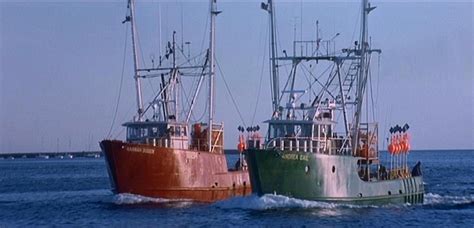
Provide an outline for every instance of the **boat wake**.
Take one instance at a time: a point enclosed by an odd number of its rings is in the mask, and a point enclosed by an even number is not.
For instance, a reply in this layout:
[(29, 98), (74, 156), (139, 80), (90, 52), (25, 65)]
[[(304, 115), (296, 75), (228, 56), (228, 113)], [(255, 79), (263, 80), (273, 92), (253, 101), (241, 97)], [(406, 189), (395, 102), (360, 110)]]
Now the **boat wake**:
[[(339, 203), (316, 201), (298, 199), (280, 195), (267, 194), (261, 197), (253, 194), (253, 195), (242, 197), (236, 197), (214, 203), (214, 206), (223, 209), (265, 210), (278, 209), (291, 209), (300, 208), (304, 209), (319, 208), (325, 209), (340, 208), (365, 208), (370, 207), (374, 208), (383, 207), (392, 207), (409, 206), (409, 204), (399, 205), (386, 205), (382, 206), (378, 205), (358, 205), (343, 203)], [(122, 205), (145, 204), (177, 204), (188, 205), (193, 203), (192, 201), (185, 199), (173, 199), (155, 198), (138, 195), (127, 193), (123, 193), (114, 196), (113, 204)], [(428, 193), (425, 196), (423, 206), (464, 205), (474, 205), (474, 195), (466, 196), (442, 196), (438, 194)]]
[(437, 205), (474, 205), (474, 195), (464, 196), (449, 196), (447, 195), (443, 196), (438, 194), (432, 193), (426, 193), (424, 197), (424, 201), (423, 205), (432, 205), (436, 206)]
[(239, 209), (262, 210), (278, 209), (287, 208), (291, 209), (294, 208), (304, 208), (302, 209), (317, 208), (329, 209), (336, 208), (352, 208), (373, 207), (377, 207), (372, 205), (366, 206), (338, 203), (324, 202), (298, 199), (280, 195), (267, 194), (260, 197), (256, 195), (252, 195), (244, 197), (236, 197), (226, 200), (215, 203), (215, 206), (220, 208), (227, 209)]
[(187, 204), (191, 203), (191, 201), (186, 199), (173, 199), (157, 198), (149, 197), (127, 193), (122, 193), (114, 196), (114, 198), (113, 202), (118, 205), (123, 205), (144, 204), (156, 204), (177, 203), (182, 203)]
[[(300, 208), (304, 209), (319, 208), (323, 209), (344, 208), (377, 208), (381, 207), (386, 208), (394, 207), (396, 208), (410, 206), (410, 204), (397, 205), (393, 204), (385, 205), (357, 205), (345, 203), (339, 203), (316, 201), (298, 199), (280, 195), (267, 194), (259, 198), (257, 195), (252, 195), (244, 197), (236, 197), (213, 204), (218, 208), (227, 209), (261, 210), (282, 209), (289, 209)], [(428, 193), (425, 196), (423, 206), (445, 206), (474, 205), (474, 195), (466, 196), (442, 196), (438, 194)]]

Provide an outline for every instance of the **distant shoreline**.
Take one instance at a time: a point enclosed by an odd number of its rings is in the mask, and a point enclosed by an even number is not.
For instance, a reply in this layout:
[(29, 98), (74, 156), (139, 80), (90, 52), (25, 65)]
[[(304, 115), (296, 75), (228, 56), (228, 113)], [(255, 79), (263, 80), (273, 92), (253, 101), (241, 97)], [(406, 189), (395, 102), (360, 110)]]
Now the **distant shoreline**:
[[(71, 155), (75, 157), (99, 157), (103, 156), (102, 151), (75, 151), (71, 152), (12, 152), (8, 153), (2, 152), (0, 153), (0, 157), (5, 159), (10, 157), (17, 158), (31, 158), (44, 156), (54, 157), (58, 157), (62, 156), (66, 157)], [(414, 150), (410, 151), (411, 153), (424, 152), (440, 152), (444, 151), (449, 152), (457, 152), (461, 151), (470, 152), (474, 152), (474, 149), (421, 149), (419, 150)], [(235, 149), (225, 149), (224, 153), (232, 155), (235, 154), (239, 154), (239, 151)], [(381, 150), (380, 152), (386, 153), (386, 150)]]
[(67, 158), (71, 159), (72, 158), (98, 158), (103, 157), (103, 155), (101, 151), (81, 151), (77, 152), (37, 152), (15, 153), (0, 153), (0, 159), (4, 160), (5, 159), (11, 159), (9, 160), (17, 159), (38, 158), (45, 158), (43, 159), (56, 158), (63, 159)]

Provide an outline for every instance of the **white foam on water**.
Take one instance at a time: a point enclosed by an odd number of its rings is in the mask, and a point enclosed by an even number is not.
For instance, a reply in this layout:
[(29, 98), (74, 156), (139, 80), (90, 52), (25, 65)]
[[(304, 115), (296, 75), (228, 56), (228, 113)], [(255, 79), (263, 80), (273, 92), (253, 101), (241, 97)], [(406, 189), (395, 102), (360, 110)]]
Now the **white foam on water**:
[(429, 205), (450, 204), (469, 204), (474, 202), (474, 195), (464, 196), (443, 196), (438, 194), (432, 193), (428, 193), (424, 195), (424, 205)]
[(114, 203), (120, 205), (136, 204), (157, 203), (179, 202), (190, 202), (190, 200), (184, 199), (173, 199), (157, 198), (149, 197), (127, 193), (122, 193), (114, 196)]
[(310, 208), (318, 208), (329, 209), (343, 207), (349, 208), (353, 208), (368, 207), (366, 206), (362, 206), (346, 204), (324, 202), (298, 199), (280, 195), (267, 194), (260, 197), (256, 195), (252, 195), (244, 197), (236, 197), (226, 200), (215, 203), (215, 206), (225, 209), (240, 209), (263, 210), (285, 208), (301, 208), (305, 209)]
[[(330, 209), (337, 208), (365, 208), (370, 207), (374, 208), (381, 207), (391, 207), (410, 206), (410, 204), (396, 205), (386, 205), (382, 206), (370, 205), (357, 205), (342, 203), (337, 203), (306, 200), (279, 195), (267, 194), (260, 197), (254, 194), (243, 197), (235, 197), (214, 203), (214, 206), (224, 209), (238, 209), (261, 210), (292, 208), (301, 208), (305, 209), (314, 208)], [(135, 204), (158, 203), (180, 202), (185, 203), (192, 203), (192, 201), (185, 199), (170, 199), (149, 197), (127, 193), (123, 193), (114, 196), (113, 203), (120, 205)], [(424, 197), (424, 205), (455, 204), (468, 204), (474, 202), (474, 195), (466, 196), (442, 196), (438, 194), (428, 193)]]

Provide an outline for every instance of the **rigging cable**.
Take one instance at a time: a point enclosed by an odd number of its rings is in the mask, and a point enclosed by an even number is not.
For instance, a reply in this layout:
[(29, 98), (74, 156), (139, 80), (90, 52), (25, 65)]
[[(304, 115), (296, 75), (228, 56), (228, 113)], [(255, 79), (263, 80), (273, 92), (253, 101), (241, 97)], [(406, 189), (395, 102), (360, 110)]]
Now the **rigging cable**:
[[(144, 57), (141, 43), (140, 38), (139, 32), (136, 33), (137, 39), (137, 45), (138, 45), (141, 57), (141, 61), (143, 65), (144, 68), (147, 68), (147, 63), (146, 65), (145, 59)], [(153, 94), (159, 92), (157, 91), (156, 91), (152, 83), (151, 84), (151, 79), (147, 79), (148, 85), (151, 89)], [(136, 23), (135, 26), (137, 31), (138, 31), (138, 27)], [(139, 68), (139, 66), (136, 67)]]
[[(372, 72), (370, 68), (368, 73), (369, 75), (370, 92), (371, 99), (372, 111), (372, 117), (375, 121), (376, 117), (376, 108), (374, 98), (374, 93), (372, 81)], [(371, 62), (369, 59), (369, 63)]]
[(241, 119), (242, 123), (245, 126), (243, 127), (247, 127), (247, 126), (243, 117), (239, 109), (233, 96), (225, 79), (225, 77), (221, 68), (220, 65), (216, 59), (216, 64), (218, 67), (221, 77), (222, 78), (228, 93), (229, 93), (230, 96), (233, 103), (234, 107), (236, 110), (238, 114), (240, 119)]
[[(194, 117), (194, 122), (196, 122), (201, 121), (204, 117), (208, 108), (208, 101), (207, 99), (203, 99), (205, 100), (205, 103), (202, 115), (198, 118), (197, 119), (193, 111), (194, 110), (190, 110), (192, 114), (193, 119)], [(197, 87), (196, 88), (194, 91), (194, 92), (199, 89), (199, 79), (196, 80), (195, 79), (191, 86), (191, 88)], [(207, 67), (207, 63), (200, 74), (201, 77), (204, 73), (205, 74), (204, 72)], [(208, 58), (206, 53), (206, 56), (204, 58), (204, 61), (208, 62), (205, 59)]]
[(107, 138), (109, 138), (113, 129), (117, 115), (118, 111), (118, 109), (121, 97), (121, 93), (123, 84), (124, 73), (126, 57), (127, 45), (128, 38), (127, 34), (128, 28), (128, 22), (125, 27), (125, 40), (123, 57), (122, 66), (121, 78), (120, 82), (119, 91), (115, 108), (115, 110), (111, 125), (109, 131), (107, 135)]
[[(351, 40), (352, 43), (348, 46), (350, 47), (352, 46), (354, 42), (353, 43), (355, 35), (359, 22), (360, 18), (361, 20), (360, 16), (356, 16), (357, 19), (355, 24)], [(358, 12), (357, 10), (357, 15), (359, 15), (359, 13), (362, 9), (362, 6), (360, 6)]]
[(320, 77), (315, 77), (312, 72), (307, 69), (305, 65), (302, 65), (303, 70), (304, 69), (314, 78), (314, 82), (310, 83), (312, 87), (316, 82), (321, 86), (322, 90), (317, 95), (314, 91), (313, 89), (313, 95), (314, 95), (318, 97), (318, 99), (321, 99), (325, 91), (329, 93), (327, 94), (332, 97), (334, 97), (330, 92), (326, 86), (331, 81), (329, 77), (328, 80), (326, 83), (326, 85), (321, 83), (319, 79), (320, 78), (325, 75), (326, 71), (327, 72), (330, 68), (331, 70), (329, 74), (330, 75), (333, 73), (335, 64), (330, 64), (332, 65), (328, 65), (328, 67), (318, 76)]
[[(183, 83), (179, 83), (179, 84), (181, 88), (182, 94), (185, 96), (181, 96), (181, 101), (184, 105), (186, 101), (186, 104), (188, 106), (190, 106), (190, 101), (189, 97), (186, 92), (185, 87), (184, 89)], [(183, 109), (181, 112), (181, 114), (185, 114), (186, 116), (186, 111)], [(195, 120), (195, 116), (193, 112), (191, 110), (191, 115)]]
[[(264, 39), (264, 46), (263, 44), (264, 49), (262, 61), (261, 73), (259, 83), (256, 101), (252, 118), (251, 124), (253, 127), (255, 119), (255, 118), (260, 97), (261, 93), (262, 82), (264, 73), (266, 54), (266, 50), (265, 52), (266, 46), (266, 39)], [(265, 38), (268, 34), (268, 30), (266, 30), (267, 34), (265, 34)], [(260, 31), (262, 31), (261, 29)]]
[[(203, 51), (195, 57), (193, 58), (195, 62), (197, 58), (198, 57), (202, 55), (200, 54), (205, 54), (206, 57), (204, 58), (207, 58), (207, 53), (209, 49), (207, 47), (204, 51), (204, 45), (206, 40), (207, 34), (207, 30), (210, 18), (209, 14), (207, 14), (206, 19), (206, 21), (204, 25), (204, 29), (203, 38), (202, 38), (200, 50), (203, 50)], [(205, 99), (205, 105), (203, 113), (198, 119), (195, 119), (193, 120), (197, 122), (200, 121), (204, 118), (206, 111), (208, 108), (209, 103), (207, 99)], [(194, 87), (196, 84), (196, 89), (198, 89), (197, 87), (198, 79), (193, 82), (191, 87)], [(192, 116), (195, 118), (194, 112)]]

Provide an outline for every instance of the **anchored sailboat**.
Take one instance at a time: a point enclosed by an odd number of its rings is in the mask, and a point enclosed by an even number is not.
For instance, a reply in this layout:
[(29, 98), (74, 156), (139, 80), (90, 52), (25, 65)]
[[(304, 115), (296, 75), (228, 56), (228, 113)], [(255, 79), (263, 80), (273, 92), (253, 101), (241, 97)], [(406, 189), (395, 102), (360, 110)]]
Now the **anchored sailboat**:
[[(261, 7), (269, 13), (271, 30), (271, 58), (272, 98), (273, 110), (272, 117), (268, 121), (268, 132), (263, 144), (254, 139), (248, 140), (248, 148), (246, 152), (253, 192), (259, 195), (268, 194), (279, 194), (302, 199), (328, 201), (366, 203), (423, 203), (424, 186), (419, 163), (410, 173), (406, 164), (406, 156), (409, 150), (408, 138), (405, 133), (408, 128), (402, 131), (392, 132), (393, 136), (390, 145), (391, 163), (390, 168), (384, 167), (379, 159), (380, 155), (378, 145), (378, 122), (364, 122), (364, 118), (369, 121), (368, 114), (369, 107), (367, 86), (370, 79), (370, 64), (372, 55), (380, 54), (382, 50), (372, 48), (368, 38), (368, 15), (374, 8), (366, 0), (362, 1), (362, 19), (360, 40), (355, 42), (353, 47), (344, 49), (339, 53), (328, 49), (333, 46), (333, 39), (325, 40), (318, 38), (311, 41), (293, 41), (293, 55), (284, 51), (285, 56), (281, 57), (277, 55), (273, 0), (266, 2)], [(291, 63), (291, 70), (282, 90), (279, 84), (278, 61)], [(316, 76), (311, 68), (325, 63), (329, 66), (320, 76)], [(342, 124), (338, 124), (337, 117), (343, 118)], [(308, 103), (303, 102), (308, 97)]]
[[(224, 152), (223, 135), (223, 124), (216, 123), (214, 119), (215, 35), (215, 16), (220, 13), (216, 8), (216, 0), (210, 0), (210, 44), (202, 65), (192, 66), (177, 63), (178, 50), (174, 32), (172, 42), (168, 42), (166, 58), (171, 62), (169, 66), (162, 66), (160, 57), (160, 66), (146, 69), (139, 68), (136, 41), (137, 33), (135, 23), (135, 0), (128, 0), (129, 14), (124, 22), (131, 22), (134, 67), (137, 104), (137, 113), (133, 120), (122, 125), (127, 129), (125, 141), (106, 139), (99, 143), (105, 155), (112, 189), (116, 193), (129, 193), (152, 197), (156, 197), (172, 199), (188, 199), (197, 201), (208, 202), (249, 194), (251, 191), (248, 173), (241, 166), (234, 170), (228, 169)], [(189, 108), (183, 116), (179, 103), (178, 104), (183, 74), (187, 70), (199, 71), (196, 89), (189, 104)], [(194, 123), (190, 132), (190, 119), (201, 86), (207, 77), (209, 84), (207, 105), (208, 119), (207, 123)], [(141, 79), (157, 77), (161, 80), (160, 89), (145, 109), (142, 98)], [(151, 118), (145, 117), (151, 113)]]

